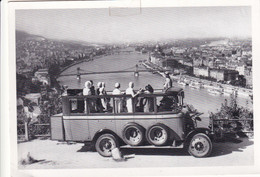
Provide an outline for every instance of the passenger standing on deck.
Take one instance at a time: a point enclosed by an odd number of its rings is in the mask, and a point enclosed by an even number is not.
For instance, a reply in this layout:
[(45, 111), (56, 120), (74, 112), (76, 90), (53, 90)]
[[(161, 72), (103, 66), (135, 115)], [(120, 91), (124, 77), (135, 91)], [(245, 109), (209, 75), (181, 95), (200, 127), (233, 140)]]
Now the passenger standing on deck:
[[(101, 98), (101, 102), (103, 107), (105, 110), (106, 112), (107, 110), (107, 108), (109, 100), (106, 100), (106, 98)], [(103, 82), (102, 81), (100, 91), (100, 95), (107, 95), (107, 93), (105, 89), (105, 83)]]
[(165, 77), (164, 90), (166, 90), (171, 87), (172, 87), (172, 81), (170, 77), (169, 72), (166, 71), (164, 77)]
[(91, 95), (95, 95), (95, 89), (94, 84), (92, 80), (90, 80), (91, 85), (90, 89), (91, 91)]
[[(94, 109), (90, 109), (91, 113), (93, 113), (99, 110), (96, 109), (96, 99), (94, 98), (89, 98), (89, 103), (91, 106), (90, 107)], [(91, 79), (90, 81), (91, 85), (90, 89), (91, 93), (91, 95), (96, 95), (96, 92), (93, 81)]]
[[(122, 103), (121, 98), (116, 98), (114, 99), (115, 101), (115, 113), (120, 113), (122, 109)], [(123, 93), (118, 89), (120, 88), (120, 84), (118, 83), (116, 83), (115, 86), (115, 88), (112, 93), (114, 95), (120, 95)]]
[(91, 86), (91, 82), (90, 81), (86, 81), (85, 84), (85, 88), (83, 90), (83, 95), (91, 95), (91, 89), (90, 91)]
[(129, 93), (132, 97), (131, 98), (127, 98), (126, 101), (126, 105), (128, 113), (132, 113), (133, 111), (133, 100), (137, 95), (141, 93), (140, 89), (136, 94), (133, 88), (134, 87), (134, 83), (133, 82), (129, 82), (129, 86), (126, 90), (126, 94), (128, 95)]
[[(103, 112), (104, 107), (102, 105), (101, 100), (102, 99), (98, 98), (96, 100), (96, 108), (97, 112)], [(102, 89), (102, 83), (100, 82), (98, 82), (97, 85), (96, 95), (101, 95)]]
[(98, 82), (97, 84), (96, 95), (100, 95), (100, 91), (102, 86), (102, 82)]
[[(86, 81), (85, 84), (85, 88), (83, 90), (83, 94), (84, 96), (91, 95), (91, 89), (90, 91), (91, 86), (91, 82), (90, 81)], [(87, 111), (87, 100), (85, 100), (85, 114)]]
[[(153, 97), (144, 97), (143, 103), (144, 107), (144, 112), (153, 112), (154, 110), (154, 101)], [(153, 94), (154, 90), (150, 84), (148, 84), (145, 88), (145, 92), (143, 93), (148, 94)]]

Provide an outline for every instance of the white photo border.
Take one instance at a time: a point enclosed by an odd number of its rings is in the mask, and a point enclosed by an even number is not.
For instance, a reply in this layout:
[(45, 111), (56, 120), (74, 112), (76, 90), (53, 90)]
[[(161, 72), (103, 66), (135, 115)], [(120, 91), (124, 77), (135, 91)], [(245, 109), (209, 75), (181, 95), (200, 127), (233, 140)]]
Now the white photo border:
[[(2, 90), (5, 100), (3, 100), (9, 104), (4, 105), (1, 99), (1, 119), (4, 119), (4, 125), (0, 126), (5, 126), (4, 139), (1, 140), (5, 142), (4, 149), (9, 154), (4, 157), (10, 156), (10, 160), (6, 159), (6, 162), (3, 167), (11, 170), (9, 176), (35, 176), (39, 177), (54, 176), (78, 176), (126, 176), (151, 176), (157, 175), (161, 176), (168, 175), (172, 176), (193, 175), (230, 175), (253, 174), (260, 173), (260, 151), (259, 134), (260, 130), (256, 128), (260, 123), (259, 117), (260, 117), (259, 111), (256, 107), (260, 105), (259, 79), (260, 75), (257, 68), (260, 66), (260, 32), (260, 27), (259, 23), (260, 19), (260, 0), (202, 0), (190, 1), (186, 0), (178, 1), (171, 1), (165, 0), (161, 1), (151, 0), (143, 0), (132, 3), (132, 1), (79, 1), (51, 2), (5, 2), (4, 7), (8, 9), (4, 13), (4, 26), (3, 35), (8, 36), (3, 39), (5, 45), (3, 49), (4, 51), (2, 55), (3, 63), (1, 70), (4, 83)], [(254, 166), (234, 166), (222, 167), (218, 166), (212, 167), (182, 167), (160, 168), (130, 168), (90, 169), (66, 169), (22, 170), (18, 169), (17, 149), (16, 114), (16, 81), (15, 36), (15, 10), (22, 9), (69, 9), (98, 8), (123, 7), (140, 7), (141, 4), (141, 8), (152, 7), (184, 7), (229, 6), (250, 6), (252, 10), (252, 30), (253, 62), (253, 66), (254, 114), (254, 155)]]

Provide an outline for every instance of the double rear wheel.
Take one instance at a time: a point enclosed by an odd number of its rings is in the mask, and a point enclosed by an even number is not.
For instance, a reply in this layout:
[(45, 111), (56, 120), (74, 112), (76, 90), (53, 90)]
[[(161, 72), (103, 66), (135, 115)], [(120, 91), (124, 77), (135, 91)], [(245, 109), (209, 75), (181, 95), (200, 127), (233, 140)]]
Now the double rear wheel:
[(162, 124), (157, 124), (155, 125), (154, 125), (147, 130), (146, 135), (147, 141), (151, 144), (157, 146), (161, 146), (167, 144), (169, 137), (169, 128), (166, 126)]
[(144, 140), (144, 128), (137, 124), (129, 124), (131, 125), (127, 125), (124, 129), (122, 135), (123, 133), (123, 140), (124, 140), (126, 144), (133, 146), (136, 146), (141, 145)]

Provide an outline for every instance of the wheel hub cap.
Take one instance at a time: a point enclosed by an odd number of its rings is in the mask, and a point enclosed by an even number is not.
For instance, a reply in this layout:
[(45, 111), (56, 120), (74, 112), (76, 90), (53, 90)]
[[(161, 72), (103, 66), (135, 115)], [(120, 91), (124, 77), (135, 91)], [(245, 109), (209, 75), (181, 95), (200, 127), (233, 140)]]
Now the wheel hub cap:
[(200, 142), (199, 142), (195, 144), (195, 149), (199, 151), (202, 151), (204, 147), (204, 145)]

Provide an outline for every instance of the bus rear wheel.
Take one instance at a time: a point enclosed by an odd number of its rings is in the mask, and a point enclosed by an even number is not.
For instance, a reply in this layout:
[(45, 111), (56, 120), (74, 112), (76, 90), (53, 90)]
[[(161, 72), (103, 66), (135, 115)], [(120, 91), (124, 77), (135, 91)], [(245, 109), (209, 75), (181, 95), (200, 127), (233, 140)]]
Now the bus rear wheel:
[(202, 133), (197, 133), (199, 134), (194, 135), (190, 142), (188, 149), (189, 154), (195, 157), (202, 158), (200, 157), (205, 157), (209, 156), (212, 150), (212, 144), (210, 138), (206, 135)]
[(116, 138), (111, 134), (104, 134), (100, 136), (99, 136), (95, 144), (95, 147), (97, 151), (101, 156), (106, 157), (111, 157), (112, 155), (112, 151), (113, 149), (118, 147), (118, 142)]
[(126, 144), (133, 146), (136, 146), (141, 145), (141, 144), (144, 140), (144, 130), (140, 125), (136, 124), (133, 124), (126, 126), (123, 131), (123, 140), (124, 140)]
[(147, 139), (149, 143), (154, 145), (156, 146), (160, 146), (165, 145), (168, 141), (169, 136), (169, 132), (168, 127), (164, 126), (166, 125), (160, 124), (156, 124), (158, 125), (154, 125), (148, 129), (146, 136)]

